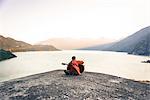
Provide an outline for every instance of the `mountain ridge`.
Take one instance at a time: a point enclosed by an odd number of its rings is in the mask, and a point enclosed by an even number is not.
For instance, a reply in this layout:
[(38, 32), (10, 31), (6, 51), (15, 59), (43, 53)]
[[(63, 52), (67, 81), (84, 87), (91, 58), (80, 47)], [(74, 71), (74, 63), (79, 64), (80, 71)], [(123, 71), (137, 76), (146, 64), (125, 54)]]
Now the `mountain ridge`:
[(97, 39), (89, 38), (71, 38), (67, 37), (69, 38), (65, 37), (67, 38), (51, 38), (44, 41), (42, 41), (36, 44), (44, 45), (42, 44), (46, 45), (50, 44), (54, 45), (59, 49), (63, 49), (67, 50), (72, 49), (77, 49), (93, 45), (100, 44), (98, 43), (102, 44), (109, 43), (113, 41), (114, 40), (103, 38), (95, 38)]
[(146, 27), (142, 29), (127, 37), (117, 42), (107, 44), (94, 46), (85, 48), (82, 49), (87, 50), (95, 50), (110, 51), (125, 52), (130, 53), (128, 54), (143, 55), (148, 55), (146, 56), (150, 55), (150, 41), (149, 43), (150, 39), (150, 26), (149, 26), (147, 27)]
[(28, 43), (21, 41), (19, 41), (9, 37), (5, 37), (1, 35), (0, 36), (0, 48), (5, 50), (8, 51), (16, 52), (20, 52), (24, 51), (22, 52), (27, 51), (53, 51), (58, 50), (58, 49), (51, 45), (32, 45)]

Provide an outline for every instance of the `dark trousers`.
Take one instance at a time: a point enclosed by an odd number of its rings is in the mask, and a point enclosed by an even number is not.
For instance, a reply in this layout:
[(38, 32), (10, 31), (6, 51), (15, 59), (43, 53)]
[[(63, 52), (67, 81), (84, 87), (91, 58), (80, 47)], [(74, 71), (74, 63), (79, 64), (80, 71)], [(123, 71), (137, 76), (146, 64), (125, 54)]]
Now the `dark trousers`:
[(72, 71), (72, 72), (69, 70), (64, 70), (65, 74), (68, 75), (77, 75), (79, 74), (75, 71)]

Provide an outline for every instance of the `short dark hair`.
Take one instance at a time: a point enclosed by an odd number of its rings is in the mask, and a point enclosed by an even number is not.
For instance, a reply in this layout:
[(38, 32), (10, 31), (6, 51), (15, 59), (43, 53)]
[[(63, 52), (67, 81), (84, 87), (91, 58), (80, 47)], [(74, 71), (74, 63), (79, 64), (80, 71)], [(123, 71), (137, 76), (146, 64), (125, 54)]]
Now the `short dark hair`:
[(74, 56), (72, 56), (72, 60), (76, 59), (76, 57)]

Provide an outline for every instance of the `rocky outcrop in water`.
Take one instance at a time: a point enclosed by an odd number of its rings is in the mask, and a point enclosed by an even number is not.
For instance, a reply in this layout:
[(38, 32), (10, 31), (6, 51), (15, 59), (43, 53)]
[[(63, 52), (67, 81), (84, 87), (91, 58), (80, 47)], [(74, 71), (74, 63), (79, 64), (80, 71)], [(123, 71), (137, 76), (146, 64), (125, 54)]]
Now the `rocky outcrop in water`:
[(0, 49), (0, 61), (12, 58), (16, 57), (17, 56), (13, 54), (9, 51), (6, 51), (2, 49)]
[(30, 76), (18, 79), (8, 81), (0, 83), (0, 96), (1, 100), (150, 100), (150, 85), (148, 84), (139, 82), (114, 76), (98, 73), (86, 72), (79, 76), (66, 76), (62, 70), (55, 70), (57, 71), (53, 71), (35, 75)]
[(148, 61), (142, 61), (142, 63), (150, 63), (150, 60), (146, 60)]

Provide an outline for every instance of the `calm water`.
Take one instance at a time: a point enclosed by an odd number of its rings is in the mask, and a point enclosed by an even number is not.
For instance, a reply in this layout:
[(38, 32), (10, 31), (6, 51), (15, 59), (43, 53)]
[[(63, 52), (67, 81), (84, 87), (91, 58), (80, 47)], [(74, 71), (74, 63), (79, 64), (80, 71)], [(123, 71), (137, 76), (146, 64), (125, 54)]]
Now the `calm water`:
[(127, 53), (108, 52), (100, 51), (78, 51), (73, 50), (69, 51), (62, 51), (42, 52), (19, 52), (15, 53), (17, 56), (17, 58), (15, 58), (3, 61), (0, 62), (0, 81), (3, 81), (16, 78), (25, 76), (39, 73), (53, 70), (60, 69), (64, 69), (67, 67), (60, 64), (63, 62), (68, 62), (70, 61), (72, 56), (75, 55), (77, 58), (78, 59), (84, 60), (85, 64), (86, 71), (97, 72), (109, 74), (127, 78), (131, 79), (140, 80), (150, 80), (150, 64), (142, 63), (141, 62), (141, 61), (149, 59), (148, 57), (139, 56), (129, 55), (125, 54)]

